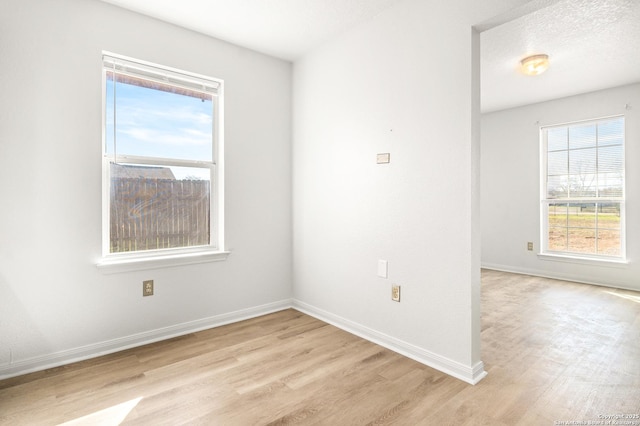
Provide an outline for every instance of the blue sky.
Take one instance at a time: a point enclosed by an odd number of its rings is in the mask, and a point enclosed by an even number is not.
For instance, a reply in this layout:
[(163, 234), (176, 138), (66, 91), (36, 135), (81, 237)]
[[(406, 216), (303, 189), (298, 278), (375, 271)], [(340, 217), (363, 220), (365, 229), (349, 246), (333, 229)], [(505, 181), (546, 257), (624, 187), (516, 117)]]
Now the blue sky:
[[(137, 86), (118, 82), (116, 86), (116, 132), (117, 154), (205, 161), (212, 161), (212, 133), (213, 105), (211, 101)], [(114, 149), (113, 108), (113, 81), (108, 78), (106, 86), (107, 105), (106, 114), (106, 153), (112, 156)]]

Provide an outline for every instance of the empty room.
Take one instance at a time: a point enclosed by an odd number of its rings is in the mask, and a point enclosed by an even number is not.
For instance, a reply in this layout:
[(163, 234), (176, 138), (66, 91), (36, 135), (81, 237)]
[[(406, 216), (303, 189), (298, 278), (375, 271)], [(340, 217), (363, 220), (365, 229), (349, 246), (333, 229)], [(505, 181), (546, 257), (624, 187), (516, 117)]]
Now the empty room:
[(635, 0), (297, 0), (187, 0), (180, 2), (141, 0), (2, 0), (0, 6), (0, 195), (0, 425), (161, 424), (477, 425), (640, 424), (640, 54), (640, 4)]

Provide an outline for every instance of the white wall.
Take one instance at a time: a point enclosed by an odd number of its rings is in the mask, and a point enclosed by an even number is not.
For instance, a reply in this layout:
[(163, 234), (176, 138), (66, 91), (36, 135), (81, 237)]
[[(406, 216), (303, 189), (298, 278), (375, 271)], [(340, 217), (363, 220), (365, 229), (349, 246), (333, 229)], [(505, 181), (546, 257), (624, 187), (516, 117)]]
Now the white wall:
[[(482, 374), (479, 343), (479, 284), (480, 246), (477, 166), (479, 162), (478, 141), (472, 137), (472, 97), (477, 96), (477, 80), (472, 79), (472, 25), (498, 14), (518, 2), (444, 2), (409, 0), (396, 5), (372, 21), (327, 44), (294, 64), (294, 293), (298, 307), (378, 341), (471, 382)], [(389, 261), (389, 280), (376, 277), (378, 258)], [(402, 285), (402, 303), (390, 301), (391, 283)], [(376, 153), (391, 152), (391, 164), (376, 166)]]
[[(80, 357), (157, 337), (288, 305), (292, 296), (291, 165), (291, 64), (99, 2), (82, 0), (3, 0), (0, 6), (0, 201), (0, 375)], [(211, 76), (225, 80), (226, 198), (226, 247), (232, 251), (228, 261), (105, 276), (94, 266), (101, 252), (101, 50), (106, 50)], [(155, 296), (142, 298), (142, 280), (155, 279)]]
[[(295, 305), (471, 382), (482, 377), (479, 341), (479, 263), (478, 144), (474, 120), (478, 106), (478, 78), (472, 58), (478, 42), (470, 27), (527, 0), (456, 1), (405, 0), (359, 28), (329, 42), (297, 63), (294, 70), (295, 110), (292, 121), (290, 64), (95, 1), (79, 0), (4, 0), (0, 6), (0, 176), (0, 237), (0, 376), (156, 338), (287, 306), (293, 294)], [(105, 50), (225, 79), (226, 196), (227, 246), (233, 253), (226, 262), (103, 276), (94, 265), (100, 254), (101, 50)], [(156, 295), (142, 299), (141, 281), (155, 279)], [(376, 277), (377, 259), (389, 260), (389, 280)], [(391, 283), (402, 284), (402, 303), (389, 301)], [(377, 166), (374, 160), (377, 152), (391, 152), (391, 165)], [(291, 128), (296, 142), (291, 155)]]
[[(640, 146), (637, 142), (640, 138), (640, 84), (635, 84), (482, 115), (481, 148), (481, 181), (482, 263), (485, 267), (640, 290), (640, 223), (637, 219), (640, 214)], [(622, 266), (599, 266), (544, 260), (539, 259), (536, 254), (540, 247), (539, 186), (539, 126), (596, 118), (624, 114), (626, 118), (626, 228), (628, 265)], [(535, 251), (527, 251), (527, 241), (534, 242)], [(626, 104), (631, 105), (632, 109), (625, 109)]]

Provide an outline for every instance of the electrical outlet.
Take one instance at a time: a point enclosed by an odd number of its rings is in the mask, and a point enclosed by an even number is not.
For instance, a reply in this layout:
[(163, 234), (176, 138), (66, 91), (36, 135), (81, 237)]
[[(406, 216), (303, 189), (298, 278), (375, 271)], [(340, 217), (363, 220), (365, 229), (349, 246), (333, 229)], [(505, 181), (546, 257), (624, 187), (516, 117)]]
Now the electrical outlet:
[(399, 285), (392, 285), (392, 301), (399, 302), (400, 302), (400, 294), (401, 286)]
[(533, 251), (533, 242), (528, 242), (527, 245), (527, 250), (529, 251)]
[(152, 280), (146, 280), (144, 281), (143, 282), (143, 295), (144, 297), (148, 296), (152, 296), (154, 293), (154, 281)]

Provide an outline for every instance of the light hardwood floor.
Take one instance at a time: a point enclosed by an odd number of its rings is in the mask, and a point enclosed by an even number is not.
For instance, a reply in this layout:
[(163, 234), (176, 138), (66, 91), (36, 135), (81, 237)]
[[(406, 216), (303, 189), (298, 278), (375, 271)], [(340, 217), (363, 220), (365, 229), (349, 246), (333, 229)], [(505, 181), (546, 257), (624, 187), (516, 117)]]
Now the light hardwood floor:
[[(640, 293), (492, 271), (482, 271), (482, 358), (489, 375), (474, 387), (296, 311), (286, 311), (62, 367), (0, 381), (0, 424), (113, 424), (173, 425), (184, 424), (225, 425), (291, 424), (352, 425), (381, 424), (414, 425), (552, 425), (565, 421), (597, 423), (603, 415), (640, 415)], [(628, 418), (626, 423), (640, 425), (640, 419)]]

